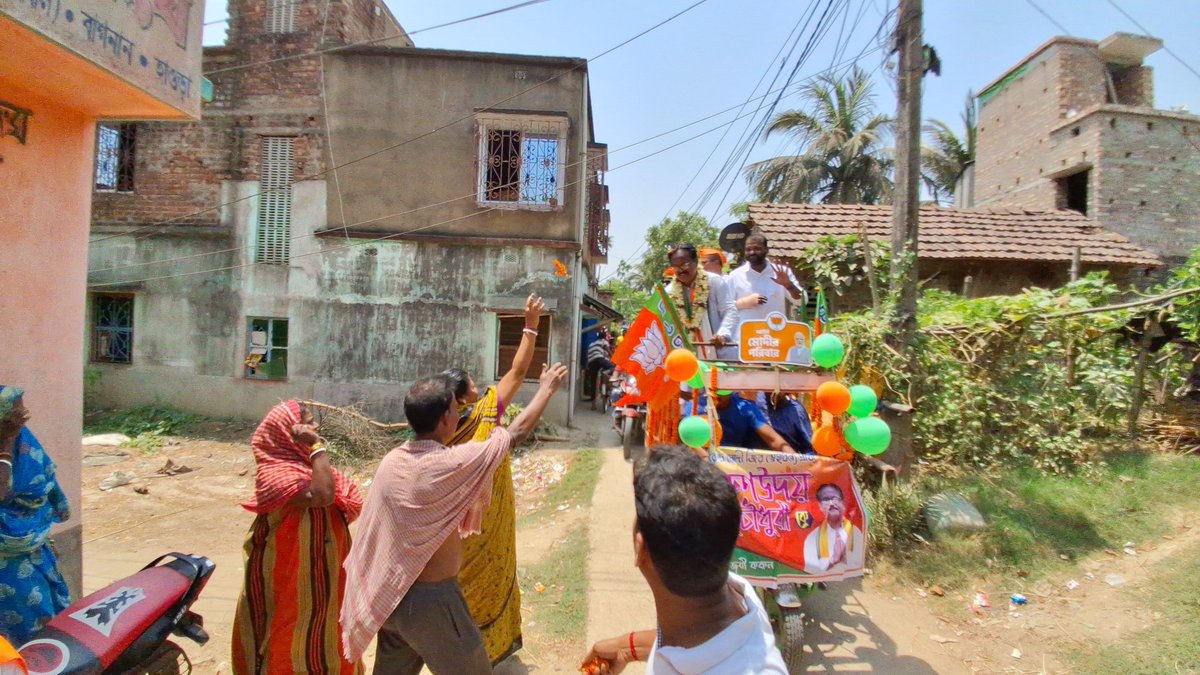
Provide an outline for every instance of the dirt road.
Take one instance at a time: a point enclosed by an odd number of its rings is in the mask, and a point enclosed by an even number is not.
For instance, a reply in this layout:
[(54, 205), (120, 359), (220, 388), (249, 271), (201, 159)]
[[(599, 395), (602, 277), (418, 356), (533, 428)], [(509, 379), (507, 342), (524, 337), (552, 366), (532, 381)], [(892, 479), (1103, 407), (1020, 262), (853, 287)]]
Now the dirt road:
[[(1006, 588), (985, 588), (996, 608), (972, 612), (973, 589), (940, 597), (887, 580), (884, 573), (851, 583), (835, 584), (806, 596), (805, 672), (966, 673), (1070, 672), (1066, 652), (1152, 629), (1163, 617), (1147, 608), (1147, 579), (1185, 557), (1192, 565), (1200, 548), (1200, 528), (1189, 527), (1189, 513), (1178, 513), (1170, 537), (1138, 549), (1136, 556), (1111, 552), (1083, 562), (1062, 577)], [(572, 673), (588, 644), (597, 639), (654, 626), (655, 619), (649, 591), (633, 564), (631, 529), (634, 517), (630, 465), (624, 461), (607, 419), (585, 410), (569, 443), (539, 448), (521, 457), (515, 469), (519, 512), (525, 516), (518, 528), (518, 558), (522, 579), (526, 648), (496, 671), (502, 673)], [(85, 588), (89, 592), (130, 574), (160, 554), (171, 551), (203, 553), (217, 562), (217, 571), (196, 606), (213, 638), (205, 648), (184, 644), (199, 674), (228, 673), (231, 622), (242, 583), (242, 543), (252, 515), (238, 506), (253, 490), (253, 462), (248, 446), (250, 427), (211, 425), (202, 432), (148, 454), (126, 448), (113, 458), (111, 449), (86, 448), (83, 481)], [(542, 561), (562, 554), (581, 528), (586, 528), (586, 614), (564, 622), (560, 605), (569, 602), (562, 584), (552, 577), (531, 578), (531, 573), (546, 574)], [(559, 495), (562, 504), (545, 504), (580, 448), (601, 446), (598, 482), (590, 504)], [(106, 492), (98, 489), (99, 482), (117, 470), (137, 475), (132, 483)], [(1024, 591), (1031, 603), (1020, 608), (1007, 605), (1009, 592)], [(168, 460), (191, 470), (170, 476), (157, 473)], [(565, 552), (577, 566), (583, 556), (570, 549)], [(1080, 585), (1073, 591), (1065, 586), (1072, 579)], [(370, 475), (368, 470), (357, 476), (361, 484)], [(625, 672), (645, 672), (636, 666)]]

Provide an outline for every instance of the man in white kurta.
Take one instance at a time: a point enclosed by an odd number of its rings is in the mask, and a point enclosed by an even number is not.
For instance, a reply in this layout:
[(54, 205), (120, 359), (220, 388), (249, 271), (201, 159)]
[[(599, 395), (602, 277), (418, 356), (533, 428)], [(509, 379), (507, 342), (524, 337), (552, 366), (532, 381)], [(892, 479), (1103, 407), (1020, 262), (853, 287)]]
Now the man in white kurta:
[(728, 275), (728, 283), (734, 296), (740, 320), (765, 320), (769, 314), (777, 312), (789, 318), (788, 305), (804, 305), (806, 298), (805, 293), (791, 269), (781, 264), (769, 262), (769, 248), (765, 235), (753, 234), (745, 239), (744, 256), (745, 262)]
[(806, 538), (804, 556), (806, 573), (818, 575), (862, 569), (864, 562), (865, 541), (862, 531), (845, 518), (844, 496), (840, 487), (831, 483), (820, 486), (816, 493), (818, 504), (825, 517), (823, 523), (812, 531)]

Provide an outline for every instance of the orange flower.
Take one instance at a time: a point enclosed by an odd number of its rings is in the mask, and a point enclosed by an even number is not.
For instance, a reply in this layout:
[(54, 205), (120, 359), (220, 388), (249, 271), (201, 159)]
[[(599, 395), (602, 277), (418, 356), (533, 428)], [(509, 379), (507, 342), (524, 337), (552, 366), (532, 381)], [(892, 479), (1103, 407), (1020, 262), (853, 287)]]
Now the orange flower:
[(569, 273), (568, 270), (564, 264), (557, 260), (554, 260), (555, 274), (560, 277), (569, 277)]

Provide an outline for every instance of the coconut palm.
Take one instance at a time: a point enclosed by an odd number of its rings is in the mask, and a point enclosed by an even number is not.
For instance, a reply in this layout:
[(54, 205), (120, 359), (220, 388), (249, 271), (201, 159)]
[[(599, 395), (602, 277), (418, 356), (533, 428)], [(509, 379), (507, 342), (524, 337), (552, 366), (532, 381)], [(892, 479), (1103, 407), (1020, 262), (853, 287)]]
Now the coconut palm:
[(803, 88), (802, 97), (809, 104), (807, 110), (789, 110), (777, 114), (765, 131), (766, 136), (783, 133), (796, 137), (800, 144), (800, 154), (773, 158), (746, 167), (745, 176), (761, 202), (817, 202), (835, 204), (874, 204), (891, 195), (892, 182), (889, 175), (893, 163), (882, 145), (892, 119), (876, 111), (873, 101), (872, 84), (866, 72), (855, 66), (845, 79), (826, 74)]
[(922, 180), (931, 193), (935, 201), (940, 203), (943, 198), (953, 198), (956, 184), (970, 162), (974, 161), (976, 149), (976, 112), (973, 92), (968, 92), (964, 110), (961, 116), (966, 136), (960, 138), (949, 125), (940, 120), (931, 119), (922, 128), (930, 143), (921, 148)]

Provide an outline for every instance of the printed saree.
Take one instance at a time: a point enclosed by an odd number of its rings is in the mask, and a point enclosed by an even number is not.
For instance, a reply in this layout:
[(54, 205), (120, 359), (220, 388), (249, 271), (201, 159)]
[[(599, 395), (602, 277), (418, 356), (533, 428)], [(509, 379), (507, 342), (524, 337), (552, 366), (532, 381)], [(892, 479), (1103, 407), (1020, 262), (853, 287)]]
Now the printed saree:
[[(520, 592), (516, 577), (515, 500), (512, 478), (511, 460), (507, 455), (495, 473), (490, 504), (484, 514), (480, 533), (463, 540), (463, 564), (459, 576), (460, 584), (472, 616), (481, 630), (489, 658), (495, 665), (522, 647), (520, 604)], [(496, 388), (492, 386), (461, 420), (458, 429), (447, 445), (486, 440), (503, 415), (504, 403), (499, 400)]]
[(69, 590), (58, 570), (56, 557), (50, 545), (50, 530), (54, 522), (65, 522), (70, 516), (68, 502), (55, 477), (55, 466), (29, 428), (22, 428), (16, 442), (13, 455), (12, 489), (7, 499), (0, 503), (0, 632), (13, 645), (21, 645), (51, 618), (69, 605)]
[(299, 403), (291, 401), (275, 406), (255, 432), (252, 443), (257, 465), (255, 498), (242, 506), (258, 514), (251, 526), (244, 545), (245, 577), (235, 616), (232, 647), (232, 672), (238, 675), (305, 673), (316, 675), (357, 675), (362, 672), (362, 664), (347, 662), (342, 656), (339, 614), (346, 586), (342, 566), (352, 544), (348, 524), (360, 514), (363, 503), (358, 489), (349, 478), (335, 470), (336, 503), (324, 508), (297, 509), (284, 506), (306, 486), (313, 476), (307, 449), (291, 439), (290, 428), (301, 420)]

